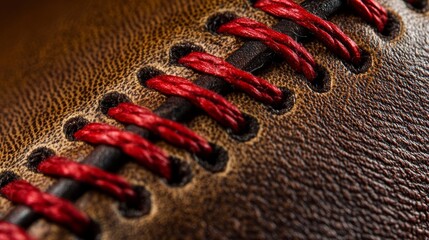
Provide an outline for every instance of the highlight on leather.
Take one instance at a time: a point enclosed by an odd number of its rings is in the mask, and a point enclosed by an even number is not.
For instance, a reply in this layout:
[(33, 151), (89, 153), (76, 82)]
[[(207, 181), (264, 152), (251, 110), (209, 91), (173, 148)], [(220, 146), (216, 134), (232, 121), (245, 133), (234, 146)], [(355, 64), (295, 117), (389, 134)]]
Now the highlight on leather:
[(212, 148), (209, 143), (209, 142), (194, 132), (183, 125), (176, 122), (158, 116), (148, 109), (131, 103), (122, 103), (117, 106), (109, 109), (108, 114), (109, 116), (122, 123), (135, 125), (148, 130), (152, 133), (157, 135), (157, 136), (175, 146), (180, 147), (199, 155), (208, 155), (212, 152)]
[(184, 78), (170, 75), (160, 75), (148, 80), (146, 84), (148, 87), (156, 90), (164, 94), (172, 96), (178, 96), (186, 99), (206, 112), (210, 116), (222, 125), (231, 129), (236, 132), (238, 132), (245, 126), (245, 121), (243, 116), (239, 109), (229, 102), (223, 97), (216, 93), (201, 87)]
[(78, 235), (83, 235), (86, 231), (91, 222), (90, 218), (85, 214), (79, 210), (70, 202), (65, 200), (41, 191), (25, 180), (15, 179), (0, 188), (0, 194), (10, 201), (15, 204), (20, 204), (28, 207), (48, 220), (63, 226), (67, 228)]
[(170, 160), (164, 152), (144, 138), (134, 133), (122, 130), (110, 125), (101, 123), (90, 123), (85, 126), (74, 134), (74, 137), (78, 140), (97, 145), (107, 145), (115, 147), (122, 150), (126, 154), (134, 159), (139, 163), (146, 167), (150, 170), (168, 180), (170, 180), (172, 176)]
[(14, 224), (8, 222), (2, 221), (0, 221), (0, 240), (34, 240), (33, 238), (28, 235), (27, 234), (24, 229), (21, 228)]
[(310, 53), (300, 44), (287, 35), (276, 31), (263, 24), (248, 18), (236, 18), (220, 26), (218, 30), (219, 33), (226, 33), (246, 38), (263, 42), (265, 45), (282, 54), (286, 61), (293, 69), (299, 73), (303, 73), (308, 80), (312, 81), (317, 77), (315, 61)]
[(206, 53), (200, 52), (193, 52), (179, 59), (179, 63), (200, 72), (221, 78), (237, 88), (243, 91), (257, 100), (267, 104), (273, 105), (281, 102), (283, 98), (283, 95), (281, 90), (272, 84), (265, 80), (257, 77), (247, 72), (237, 68), (222, 59)]
[(123, 178), (117, 175), (109, 173), (98, 168), (72, 161), (64, 157), (52, 156), (44, 160), (37, 166), (37, 170), (41, 173), (51, 176), (68, 178), (88, 184), (104, 192), (106, 192), (115, 197), (121, 201), (135, 201), (136, 195), (130, 184)]

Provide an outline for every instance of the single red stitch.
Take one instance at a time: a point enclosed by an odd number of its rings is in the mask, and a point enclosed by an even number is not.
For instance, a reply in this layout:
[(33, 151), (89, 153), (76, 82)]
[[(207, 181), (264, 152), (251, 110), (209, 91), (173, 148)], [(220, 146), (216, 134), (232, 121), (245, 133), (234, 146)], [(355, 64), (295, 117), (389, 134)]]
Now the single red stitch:
[(148, 80), (146, 83), (147, 86), (160, 92), (167, 95), (171, 95), (183, 97), (205, 111), (210, 116), (224, 126), (231, 128), (233, 131), (237, 132), (244, 126), (245, 122), (244, 117), (237, 107), (236, 107), (220, 95), (214, 92), (201, 87), (184, 78), (167, 75), (161, 75)]
[(99, 189), (109, 193), (122, 201), (135, 201), (136, 195), (130, 184), (123, 178), (117, 175), (112, 174), (95, 167), (72, 161), (62, 157), (53, 156), (44, 160), (38, 165), (37, 170), (44, 174), (52, 176), (69, 178), (86, 183)]
[(299, 73), (303, 73), (309, 81), (314, 80), (317, 76), (316, 69), (316, 64), (311, 54), (300, 44), (287, 35), (276, 31), (261, 23), (251, 19), (245, 18), (237, 18), (220, 26), (218, 30), (219, 33), (226, 33), (255, 40), (261, 41), (269, 47), (276, 51), (280, 52), (285, 58), (285, 59), (292, 68)]
[(0, 240), (33, 240), (23, 229), (14, 224), (8, 222), (2, 221), (0, 221)]
[(361, 62), (361, 52), (357, 44), (341, 31), (341, 29), (334, 24), (315, 15), (309, 12), (304, 8), (292, 0), (258, 0), (254, 6), (266, 12), (275, 16), (291, 20), (310, 31), (322, 42), (330, 49), (347, 61), (357, 64)]
[(198, 52), (193, 52), (179, 59), (179, 63), (198, 71), (224, 79), (227, 82), (245, 92), (256, 99), (267, 104), (277, 104), (283, 99), (283, 95), (281, 90), (267, 81), (235, 67), (224, 60), (215, 56), (206, 53)]
[(386, 9), (383, 7), (377, 2), (373, 0), (348, 0), (348, 4), (354, 8), (354, 10), (358, 12), (365, 20), (371, 24), (374, 24), (377, 28), (379, 32), (383, 31), (387, 23), (388, 19), (388, 15)]
[(116, 128), (116, 127), (101, 123), (90, 123), (85, 126), (74, 134), (74, 137), (78, 140), (89, 142), (89, 143), (99, 145), (107, 145), (119, 148), (126, 154), (133, 158), (152, 171), (169, 180), (170, 180), (172, 175), (171, 170), (171, 164), (167, 155), (160, 149), (145, 139), (136, 134)]
[(192, 131), (181, 124), (158, 116), (148, 109), (131, 103), (122, 103), (117, 106), (109, 109), (108, 115), (122, 123), (131, 124), (144, 128), (157, 135), (166, 141), (176, 146), (184, 148), (191, 152), (201, 155), (207, 155), (212, 152), (212, 148), (207, 141)]
[(88, 216), (81, 212), (70, 202), (65, 200), (41, 191), (24, 180), (14, 180), (3, 187), (0, 192), (7, 199), (16, 204), (21, 204), (30, 208), (35, 212), (42, 215), (47, 219), (66, 227), (78, 235), (84, 234), (91, 222)]

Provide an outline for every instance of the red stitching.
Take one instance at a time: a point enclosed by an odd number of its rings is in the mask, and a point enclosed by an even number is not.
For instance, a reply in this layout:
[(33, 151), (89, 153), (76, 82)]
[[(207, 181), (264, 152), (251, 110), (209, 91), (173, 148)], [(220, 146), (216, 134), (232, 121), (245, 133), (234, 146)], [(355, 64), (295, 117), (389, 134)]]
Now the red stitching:
[(14, 180), (3, 187), (0, 192), (7, 199), (16, 204), (21, 204), (30, 208), (35, 212), (42, 215), (47, 219), (66, 227), (78, 235), (82, 235), (90, 224), (91, 220), (84, 213), (80, 211), (70, 202), (52, 195), (43, 192), (29, 183), (23, 180)]
[(147, 86), (164, 94), (169, 95), (179, 96), (186, 99), (206, 112), (210, 116), (224, 126), (231, 128), (233, 131), (238, 132), (244, 125), (245, 121), (243, 116), (239, 109), (225, 99), (221, 95), (196, 85), (187, 79), (179, 77), (167, 75), (162, 75), (150, 79), (146, 82)]
[(177, 62), (201, 72), (215, 76), (223, 79), (230, 84), (245, 92), (259, 101), (269, 104), (277, 104), (282, 100), (283, 96), (282, 91), (278, 88), (265, 80), (235, 67), (222, 59), (206, 53), (198, 52), (193, 52), (183, 57)]
[(33, 240), (33, 238), (32, 238), (26, 234), (25, 230), (21, 228), (14, 224), (8, 222), (2, 221), (0, 221), (0, 240)]
[(279, 52), (284, 56), (286, 61), (290, 64), (293, 69), (299, 73), (303, 73), (310, 81), (315, 79), (318, 76), (315, 70), (316, 64), (311, 54), (300, 44), (287, 35), (276, 31), (263, 24), (251, 19), (245, 18), (237, 18), (219, 27), (218, 32), (221, 33), (225, 33), (260, 41), (262, 42), (274, 50)]
[(212, 152), (212, 148), (206, 140), (181, 124), (167, 119), (162, 118), (152, 112), (148, 109), (131, 103), (122, 103), (108, 110), (108, 115), (122, 123), (131, 124), (144, 128), (157, 135), (166, 141), (176, 146), (184, 148), (191, 152), (201, 155), (207, 155)]
[(126, 154), (130, 156), (152, 171), (169, 180), (171, 179), (171, 164), (167, 155), (160, 149), (145, 139), (136, 134), (118, 129), (116, 127), (101, 123), (90, 123), (85, 126), (74, 134), (74, 137), (78, 140), (84, 141), (93, 144), (101, 145), (103, 144), (119, 148)]
[[(95, 144), (103, 144), (117, 147), (140, 163), (170, 181), (171, 176), (171, 163), (168, 157), (162, 150), (138, 135), (101, 123), (90, 123), (74, 134), (75, 139)], [(91, 222), (90, 218), (80, 211), (71, 203), (65, 200), (41, 191), (24, 180), (13, 180), (0, 189), (0, 193), (13, 203), (27, 206), (47, 219), (64, 226), (79, 235), (84, 234)], [(359, 63), (361, 59), (360, 48), (334, 24), (312, 14), (291, 0), (259, 0), (254, 6), (273, 15), (291, 20), (308, 29), (330, 49), (348, 61)], [(147, 86), (168, 95), (181, 96), (202, 109), (222, 125), (237, 131), (244, 125), (244, 117), (237, 108), (218, 94), (198, 86), (181, 77), (162, 75), (150, 79), (146, 82)], [(246, 18), (237, 18), (221, 26), (217, 31), (261, 41), (271, 48), (283, 54), (286, 60), (297, 72), (302, 73), (310, 80), (316, 79), (316, 64), (310, 53), (301, 45), (288, 36), (274, 30), (259, 22)], [(148, 129), (168, 142), (198, 154), (209, 154), (212, 150), (210, 144), (191, 130), (176, 122), (161, 118), (145, 108), (129, 103), (123, 103), (109, 110), (108, 114), (119, 121)], [(265, 80), (236, 68), (220, 58), (201, 52), (193, 52), (179, 59), (180, 63), (201, 72), (221, 78), (260, 101), (269, 104), (279, 103), (282, 99), (282, 91)], [(129, 183), (123, 178), (94, 167), (71, 161), (61, 157), (49, 157), (40, 163), (37, 168), (41, 173), (54, 176), (66, 177), (89, 184), (110, 193), (122, 201), (135, 199), (136, 195)], [(373, 0), (347, 0), (349, 4), (368, 22), (376, 26), (381, 33), (385, 28), (388, 20), (387, 11), (379, 4)], [(31, 240), (24, 230), (11, 223), (0, 221), (0, 240)], [(405, 0), (410, 3), (417, 3), (417, 1)]]
[(78, 181), (83, 182), (100, 189), (116, 197), (122, 201), (135, 201), (136, 195), (130, 184), (122, 177), (109, 173), (98, 168), (72, 161), (62, 157), (53, 156), (44, 160), (38, 165), (37, 170), (44, 174), (52, 176), (70, 178)]
[(373, 0), (348, 0), (348, 4), (352, 6), (365, 20), (366, 21), (376, 26), (379, 32), (383, 31), (387, 23), (388, 19), (388, 15), (386, 9), (380, 5), (380, 4)]
[(352, 40), (335, 25), (331, 22), (324, 20), (317, 16), (309, 12), (301, 6), (292, 0), (258, 0), (254, 6), (270, 14), (283, 18), (291, 20), (303, 27), (309, 30), (322, 42), (330, 49), (344, 59), (355, 64), (361, 63), (361, 53), (357, 44)]

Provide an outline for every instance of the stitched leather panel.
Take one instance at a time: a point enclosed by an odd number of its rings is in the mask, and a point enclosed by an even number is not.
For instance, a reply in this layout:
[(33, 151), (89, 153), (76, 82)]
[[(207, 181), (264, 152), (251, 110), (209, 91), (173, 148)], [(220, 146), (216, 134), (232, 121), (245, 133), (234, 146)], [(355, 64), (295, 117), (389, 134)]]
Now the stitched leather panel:
[[(296, 103), (292, 111), (283, 115), (275, 115), (260, 104), (243, 94), (235, 93), (227, 97), (242, 110), (259, 120), (260, 130), (256, 138), (244, 143), (235, 141), (217, 124), (207, 116), (201, 116), (187, 124), (195, 131), (228, 150), (230, 159), (225, 173), (212, 174), (200, 167), (189, 154), (162, 143), (157, 144), (170, 153), (189, 162), (193, 171), (193, 181), (184, 187), (172, 188), (136, 164), (129, 164), (119, 172), (134, 184), (145, 186), (152, 194), (152, 210), (148, 216), (131, 220), (123, 218), (118, 211), (114, 200), (100, 193), (90, 192), (78, 202), (78, 206), (101, 224), (103, 239), (197, 239), (266, 238), (271, 239), (294, 238), (427, 238), (429, 234), (427, 220), (429, 155), (427, 148), (429, 138), (428, 61), (428, 15), (410, 10), (401, 0), (381, 1), (402, 22), (400, 34), (392, 41), (384, 39), (356, 16), (344, 11), (332, 19), (361, 46), (371, 54), (373, 62), (368, 71), (362, 74), (355, 74), (317, 42), (305, 44), (319, 63), (326, 67), (332, 79), (331, 91), (323, 94), (313, 92), (291, 68), (281, 63), (271, 67), (260, 75), (278, 86), (290, 88), (296, 93)], [(80, 160), (93, 148), (85, 144), (67, 141), (62, 133), (62, 125), (70, 117), (81, 115), (92, 121), (115, 123), (101, 114), (96, 107), (103, 94), (114, 90), (125, 93), (136, 103), (152, 108), (158, 107), (165, 97), (138, 84), (135, 73), (143, 66), (154, 66), (168, 73), (196, 79), (192, 71), (168, 64), (168, 51), (173, 44), (186, 41), (201, 45), (206, 51), (225, 58), (243, 42), (233, 37), (211, 35), (204, 28), (205, 19), (218, 11), (230, 11), (271, 24), (275, 21), (264, 13), (251, 8), (244, 1), (208, 0), (180, 1), (76, 1), (72, 3), (40, 4), (33, 10), (25, 9), (2, 22), (7, 30), (2, 42), (0, 94), (1, 170), (12, 170), (44, 190), (55, 180), (29, 171), (24, 164), (26, 156), (37, 146), (48, 146), (61, 155)], [(66, 231), (41, 221), (30, 229), (33, 235), (50, 239), (64, 239)], [(1, 198), (0, 208), (3, 215), (11, 205)], [(26, 21), (27, 16), (34, 16), (39, 21)], [(53, 12), (47, 18), (45, 12)]]

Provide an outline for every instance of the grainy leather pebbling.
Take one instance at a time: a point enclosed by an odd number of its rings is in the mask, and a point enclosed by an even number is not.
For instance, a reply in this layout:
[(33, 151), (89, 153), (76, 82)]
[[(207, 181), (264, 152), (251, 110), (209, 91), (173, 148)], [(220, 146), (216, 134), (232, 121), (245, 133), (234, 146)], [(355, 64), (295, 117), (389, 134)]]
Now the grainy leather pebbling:
[[(228, 150), (229, 159), (226, 171), (214, 174), (203, 169), (190, 154), (161, 142), (157, 144), (169, 153), (191, 164), (193, 179), (184, 187), (172, 187), (137, 164), (131, 163), (118, 172), (133, 184), (145, 186), (151, 194), (152, 206), (149, 215), (133, 219), (124, 218), (118, 211), (116, 201), (101, 193), (90, 191), (75, 204), (100, 224), (102, 239), (274, 239), (373, 238), (429, 239), (429, 111), (429, 13), (409, 8), (402, 0), (379, 0), (400, 23), (399, 32), (392, 38), (384, 37), (350, 11), (341, 11), (330, 19), (370, 54), (372, 61), (368, 70), (358, 74), (352, 72), (345, 64), (315, 40), (305, 44), (318, 63), (326, 68), (331, 78), (331, 89), (326, 93), (318, 93), (310, 89), (303, 78), (284, 63), (276, 63), (259, 74), (275, 85), (290, 89), (295, 93), (296, 101), (291, 111), (278, 115), (242, 93), (232, 93), (226, 98), (259, 121), (259, 130), (256, 137), (246, 142), (235, 141), (221, 126), (205, 115), (186, 123), (191, 129)], [(78, 160), (84, 158), (94, 147), (84, 143), (68, 141), (63, 133), (63, 124), (72, 117), (82, 116), (90, 120), (120, 125), (102, 114), (98, 108), (99, 100), (107, 93), (114, 91), (126, 94), (133, 102), (154, 109), (167, 99), (160, 94), (141, 86), (135, 76), (142, 67), (153, 66), (169, 74), (195, 79), (198, 75), (183, 67), (169, 64), (169, 50), (177, 43), (189, 42), (203, 47), (207, 52), (225, 58), (244, 43), (235, 37), (211, 34), (205, 27), (206, 19), (216, 13), (228, 11), (273, 25), (277, 20), (242, 0), (172, 0), (46, 1), (36, 3), (1, 3), (0, 64), (0, 107), (1, 155), (0, 170), (12, 171), (44, 190), (57, 180), (31, 171), (26, 166), (27, 155), (40, 146), (51, 148), (59, 155)], [(31, 235), (43, 239), (73, 239), (72, 235), (62, 228), (40, 220), (29, 229)], [(0, 212), (4, 216), (12, 206), (7, 200), (0, 198)]]

